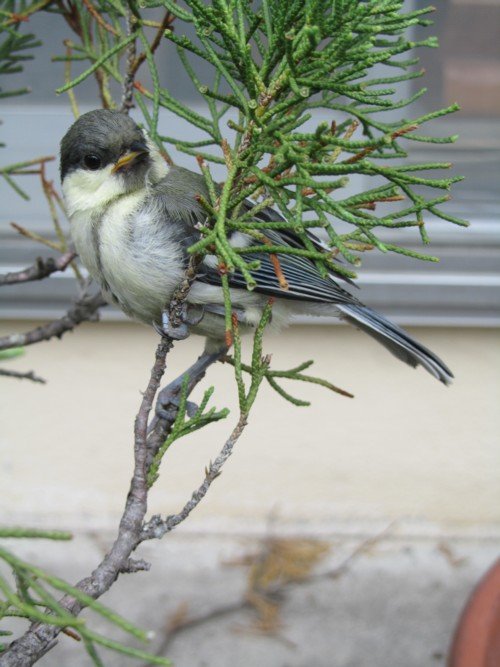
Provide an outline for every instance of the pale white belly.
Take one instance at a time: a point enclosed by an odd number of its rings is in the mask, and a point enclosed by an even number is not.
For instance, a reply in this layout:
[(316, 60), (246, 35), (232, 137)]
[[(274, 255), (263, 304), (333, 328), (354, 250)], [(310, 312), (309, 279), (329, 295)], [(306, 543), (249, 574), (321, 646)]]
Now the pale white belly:
[[(184, 275), (184, 251), (174, 239), (165, 217), (143, 207), (144, 194), (131, 194), (110, 205), (102, 215), (93, 215), (87, 210), (74, 213), (71, 219), (73, 239), (79, 256), (92, 277), (99, 283), (107, 297), (117, 302), (127, 315), (146, 323), (161, 322), (161, 313)], [(232, 304), (245, 312), (244, 320), (240, 322), (243, 332), (248, 325), (255, 326), (259, 321), (267, 298), (254, 292), (237, 289), (231, 290)], [(187, 300), (194, 304), (223, 304), (223, 299), (220, 287), (194, 282)], [(225, 332), (225, 317), (207, 313), (200, 324), (192, 328), (194, 332), (213, 338), (223, 339)], [(278, 299), (273, 308), (273, 325), (278, 329), (288, 321), (290, 314), (289, 304)]]
[(168, 301), (183, 275), (182, 249), (173, 239), (166, 220), (141, 207), (144, 195), (133, 194), (121, 199), (107, 208), (102, 217), (90, 216), (86, 211), (72, 217), (72, 233), (76, 248), (84, 265), (95, 280), (99, 282), (104, 291), (111, 295), (128, 315), (147, 323), (160, 319), (162, 309)]

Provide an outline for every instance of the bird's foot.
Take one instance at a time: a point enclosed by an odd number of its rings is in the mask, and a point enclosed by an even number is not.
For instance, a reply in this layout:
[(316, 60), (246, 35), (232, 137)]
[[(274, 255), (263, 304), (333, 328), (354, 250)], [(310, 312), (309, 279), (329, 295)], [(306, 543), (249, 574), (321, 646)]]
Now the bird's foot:
[(179, 317), (179, 323), (174, 324), (166, 311), (162, 312), (162, 321), (161, 325), (154, 323), (153, 325), (156, 331), (162, 336), (167, 336), (174, 340), (182, 340), (188, 337), (190, 332), (189, 327), (198, 325), (204, 316), (204, 311), (203, 307), (184, 303), (181, 307)]
[[(211, 365), (223, 357), (227, 350), (224, 346), (219, 349), (210, 353), (205, 351), (187, 371), (171, 382), (164, 388), (160, 391), (156, 404), (155, 415), (150, 426), (151, 431), (154, 427), (159, 419), (164, 419), (170, 422), (175, 419), (180, 403), (180, 399), (186, 376), (189, 378), (187, 382), (186, 391), (186, 396), (190, 393)], [(188, 401), (186, 412), (190, 418), (196, 413), (198, 407), (195, 403)]]
[[(159, 398), (157, 402), (155, 411), (158, 418), (173, 422), (175, 419), (179, 408), (181, 395), (184, 378), (180, 377), (173, 381), (161, 391)], [(186, 412), (189, 417), (193, 417), (198, 409), (198, 405), (191, 401), (187, 401), (186, 406)]]

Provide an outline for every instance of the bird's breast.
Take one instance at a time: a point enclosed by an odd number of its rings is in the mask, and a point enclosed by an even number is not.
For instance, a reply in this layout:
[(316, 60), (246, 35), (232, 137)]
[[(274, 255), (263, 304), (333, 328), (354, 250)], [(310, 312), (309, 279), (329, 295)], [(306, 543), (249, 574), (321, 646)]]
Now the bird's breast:
[(184, 262), (182, 247), (176, 241), (168, 220), (159, 203), (145, 193), (137, 193), (120, 198), (102, 211), (72, 216), (72, 233), (78, 253), (89, 272), (114, 299), (128, 315), (148, 323), (160, 318), (162, 309), (182, 277)]

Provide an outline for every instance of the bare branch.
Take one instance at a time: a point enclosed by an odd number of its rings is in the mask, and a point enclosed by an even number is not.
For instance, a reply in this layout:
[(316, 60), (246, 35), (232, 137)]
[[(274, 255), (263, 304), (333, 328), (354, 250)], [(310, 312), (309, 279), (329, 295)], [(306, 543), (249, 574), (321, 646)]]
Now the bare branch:
[(242, 414), (236, 426), (224, 445), (214, 462), (211, 462), (206, 472), (205, 477), (202, 483), (193, 493), (190, 500), (186, 503), (182, 510), (177, 514), (169, 516), (163, 519), (158, 515), (153, 516), (149, 522), (145, 524), (141, 537), (141, 541), (154, 538), (160, 538), (169, 532), (186, 519), (197, 506), (205, 496), (214, 480), (220, 475), (224, 464), (232, 453), (234, 446), (241, 435), (247, 423), (246, 419), (246, 415)]
[(46, 259), (38, 258), (34, 265), (23, 270), (0, 275), (0, 286), (16, 284), (43, 279), (58, 271), (64, 271), (71, 262), (76, 257), (76, 253), (70, 251), (65, 253), (56, 259), (50, 257)]
[(0, 376), (2, 376), (20, 379), (28, 379), (36, 383), (46, 384), (46, 380), (38, 376), (32, 371), (26, 372), (22, 372), (0, 368)]
[[(76, 587), (96, 599), (109, 589), (122, 571), (130, 566), (130, 556), (138, 543), (147, 506), (146, 456), (147, 450), (147, 432), (148, 418), (166, 366), (166, 355), (173, 345), (172, 339), (163, 338), (157, 347), (154, 365), (135, 422), (134, 432), (135, 436), (134, 452), (135, 460), (134, 472), (116, 540), (110, 550), (92, 574), (78, 583)], [(60, 627), (34, 623), (24, 635), (10, 644), (0, 657), (0, 667), (27, 667), (33, 665), (52, 645), (61, 631)], [(60, 601), (60, 606), (76, 616), (83, 609), (83, 605), (71, 597), (66, 595)]]
[[(127, 114), (134, 105), (134, 85), (135, 77), (138, 67), (135, 66), (137, 61), (136, 55), (137, 51), (136, 46), (136, 38), (127, 46), (127, 58), (126, 71), (123, 84), (121, 111)], [(129, 35), (136, 31), (137, 26), (133, 21), (133, 15), (129, 8), (127, 12), (127, 31)]]
[(151, 567), (150, 563), (142, 559), (137, 559), (129, 558), (125, 564), (122, 567), (120, 571), (122, 573), (133, 573), (141, 571), (149, 571)]
[[(139, 69), (146, 59), (146, 55), (143, 51), (136, 57), (136, 42), (132, 41), (127, 49), (127, 67), (123, 87), (121, 111), (127, 114), (134, 105), (133, 101), (135, 84), (135, 77)], [(150, 51), (153, 55), (158, 47), (164, 34), (167, 29), (172, 29), (172, 24), (175, 19), (174, 15), (167, 11), (164, 16), (150, 45)], [(128, 23), (130, 33), (134, 30), (136, 25), (130, 16)]]
[(55, 320), (22, 334), (13, 334), (0, 338), (0, 350), (9, 349), (15, 347), (23, 347), (43, 341), (47, 341), (54, 337), (61, 338), (64, 333), (70, 331), (83, 322), (93, 320), (96, 316), (99, 308), (106, 305), (106, 302), (100, 293), (93, 296), (83, 295), (68, 311), (62, 318)]
[(112, 35), (117, 36), (118, 32), (110, 24), (106, 22), (102, 15), (99, 12), (92, 4), (89, 0), (83, 0), (83, 2), (87, 8), (89, 12), (94, 18), (99, 25)]

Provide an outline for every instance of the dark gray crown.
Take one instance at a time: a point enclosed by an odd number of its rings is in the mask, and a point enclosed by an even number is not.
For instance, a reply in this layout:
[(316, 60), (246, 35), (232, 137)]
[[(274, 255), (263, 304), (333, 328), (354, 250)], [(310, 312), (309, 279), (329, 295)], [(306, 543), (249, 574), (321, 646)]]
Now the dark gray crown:
[(122, 153), (134, 143), (144, 141), (144, 136), (140, 128), (130, 117), (118, 111), (102, 109), (97, 109), (84, 114), (77, 119), (62, 139), (60, 149), (60, 170), (61, 180), (65, 177), (67, 173), (81, 166), (83, 160), (86, 155), (95, 154), (101, 158), (103, 166), (117, 160)]

